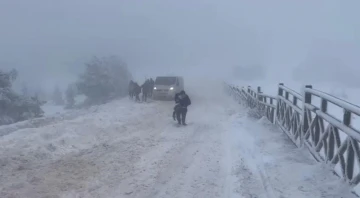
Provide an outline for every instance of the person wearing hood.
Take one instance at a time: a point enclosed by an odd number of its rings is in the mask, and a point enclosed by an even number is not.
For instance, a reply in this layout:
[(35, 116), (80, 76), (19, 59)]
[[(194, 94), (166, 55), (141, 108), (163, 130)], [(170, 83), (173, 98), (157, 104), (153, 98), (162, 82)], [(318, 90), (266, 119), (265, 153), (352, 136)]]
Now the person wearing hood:
[(185, 92), (186, 91), (181, 91), (179, 94), (178, 99), (179, 97), (178, 103), (180, 107), (178, 108), (176, 112), (177, 120), (179, 125), (187, 125), (186, 122), (186, 118), (188, 109), (187, 109), (190, 104), (191, 106), (191, 101), (189, 97)]

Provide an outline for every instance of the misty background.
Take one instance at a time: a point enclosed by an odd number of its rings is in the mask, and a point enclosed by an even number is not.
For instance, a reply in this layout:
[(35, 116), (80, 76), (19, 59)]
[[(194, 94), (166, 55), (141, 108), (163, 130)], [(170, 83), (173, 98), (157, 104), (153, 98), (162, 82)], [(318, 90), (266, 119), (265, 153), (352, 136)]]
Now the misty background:
[[(15, 68), (19, 71), (19, 76), (14, 86), (19, 89), (24, 83), (30, 86), (52, 91), (57, 84), (64, 89), (69, 83), (73, 82), (84, 69), (84, 63), (90, 61), (93, 56), (103, 56), (116, 55), (126, 63), (134, 78), (141, 83), (145, 78), (159, 75), (176, 74), (191, 78), (204, 77), (222, 79), (235, 79), (247, 76), (248, 80), (260, 78), (277, 82), (289, 80), (312, 82), (335, 82), (347, 85), (360, 86), (359, 72), (360, 32), (359, 10), (360, 2), (356, 0), (306, 0), (298, 1), (278, 0), (266, 1), (230, 0), (223, 1), (207, 0), (184, 0), (180, 1), (158, 0), (145, 1), (123, 0), (64, 0), (60, 1), (50, 0), (0, 0), (0, 68), (5, 70)], [(246, 76), (244, 71), (250, 72)]]

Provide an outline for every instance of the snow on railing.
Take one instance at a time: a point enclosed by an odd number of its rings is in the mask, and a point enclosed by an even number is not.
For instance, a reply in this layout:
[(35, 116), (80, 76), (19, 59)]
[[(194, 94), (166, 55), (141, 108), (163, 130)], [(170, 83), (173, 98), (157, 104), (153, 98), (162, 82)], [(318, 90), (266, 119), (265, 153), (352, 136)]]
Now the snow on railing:
[(227, 88), (229, 94), (242, 104), (244, 104), (249, 107), (253, 109), (256, 108), (261, 115), (266, 117), (273, 123), (275, 122), (276, 104), (277, 98), (269, 95), (263, 94), (260, 87), (257, 88), (257, 90), (254, 89), (249, 86), (245, 88), (245, 87), (238, 88), (240, 87), (232, 85), (227, 85), (226, 83), (226, 90)]
[(301, 136), (302, 126), (302, 107), (298, 105), (301, 104), (303, 100), (301, 95), (293, 90), (287, 87), (282, 84), (279, 84), (278, 89), (278, 94), (277, 99), (278, 99), (276, 111), (276, 123), (290, 138), (297, 146), (301, 146), (302, 142)]
[[(359, 146), (360, 138), (360, 131), (353, 126), (351, 122), (353, 115), (360, 116), (360, 107), (338, 98), (318, 90), (314, 89), (309, 85), (305, 86), (302, 95), (280, 83), (278, 87), (278, 94), (276, 97), (264, 94), (258, 86), (256, 90), (249, 86), (240, 88), (236, 86), (226, 84), (227, 89), (232, 96), (241, 103), (253, 109), (256, 109), (260, 114), (279, 127), (283, 132), (287, 134), (294, 143), (299, 147), (307, 147), (316, 160), (330, 165), (336, 174), (353, 187), (357, 194), (360, 187), (360, 150)], [(328, 105), (334, 105), (343, 111), (341, 119), (337, 118), (329, 112)], [(320, 104), (315, 104), (315, 99), (320, 99)]]

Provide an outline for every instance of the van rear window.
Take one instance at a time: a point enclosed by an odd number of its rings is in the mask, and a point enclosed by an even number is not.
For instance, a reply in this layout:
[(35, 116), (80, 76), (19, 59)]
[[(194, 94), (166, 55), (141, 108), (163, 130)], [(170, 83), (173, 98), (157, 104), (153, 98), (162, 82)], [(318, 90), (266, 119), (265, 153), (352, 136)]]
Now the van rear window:
[(176, 82), (176, 77), (157, 77), (155, 81), (155, 84), (158, 85), (174, 85)]

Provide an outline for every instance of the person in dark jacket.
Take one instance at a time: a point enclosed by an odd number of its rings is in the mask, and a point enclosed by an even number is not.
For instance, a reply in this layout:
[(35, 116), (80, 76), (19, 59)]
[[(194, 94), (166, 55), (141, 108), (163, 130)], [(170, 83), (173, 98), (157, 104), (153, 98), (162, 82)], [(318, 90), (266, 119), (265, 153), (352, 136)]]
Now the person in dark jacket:
[(151, 77), (149, 81), (150, 83), (148, 84), (150, 84), (149, 88), (150, 86), (149, 95), (151, 98), (153, 96), (154, 84), (155, 84), (153, 79)]
[[(186, 122), (187, 108), (190, 104), (191, 106), (191, 101), (189, 97), (185, 92), (186, 91), (181, 91), (179, 94), (179, 103), (180, 107), (179, 108), (176, 112), (178, 124), (186, 125)], [(181, 119), (180, 117), (181, 115)]]
[(142, 86), (141, 85), (142, 91), (142, 101), (145, 102), (147, 101), (147, 98), (149, 94), (150, 90), (150, 84), (149, 80), (146, 80)]
[(176, 93), (175, 96), (175, 104), (176, 104), (174, 108), (173, 114), (173, 118), (176, 122), (176, 112), (179, 110), (180, 106), (179, 102), (180, 100), (179, 95), (180, 97), (180, 93)]
[(141, 92), (141, 88), (138, 84), (138, 83), (135, 82), (134, 85), (134, 96), (136, 97), (135, 100), (139, 102), (140, 100), (139, 95)]
[(131, 80), (130, 80), (128, 88), (129, 93), (129, 97), (132, 99), (133, 99), (134, 93), (134, 82)]

